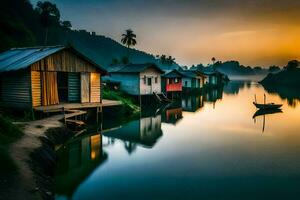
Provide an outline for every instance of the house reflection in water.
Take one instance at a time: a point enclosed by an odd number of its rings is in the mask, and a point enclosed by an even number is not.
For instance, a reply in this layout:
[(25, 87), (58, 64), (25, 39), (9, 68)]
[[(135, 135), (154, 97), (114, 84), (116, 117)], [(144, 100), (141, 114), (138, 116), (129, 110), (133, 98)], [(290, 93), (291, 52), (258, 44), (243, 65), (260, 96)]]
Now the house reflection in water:
[(182, 111), (181, 102), (175, 102), (175, 104), (171, 104), (168, 108), (166, 108), (164, 113), (163, 114), (163, 122), (165, 123), (174, 124), (174, 125), (178, 123), (182, 118)]
[(204, 93), (204, 102), (208, 102), (215, 103), (217, 100), (222, 99), (223, 95), (223, 89), (221, 86), (220, 88), (216, 88), (208, 90)]
[(64, 146), (59, 149), (57, 153), (58, 157), (58, 162), (56, 170), (55, 183), (56, 189), (56, 193), (60, 195), (65, 195), (70, 196), (76, 189), (81, 182), (92, 173), (93, 170), (101, 164), (108, 159), (107, 153), (103, 152), (102, 145), (102, 135), (98, 133), (99, 134), (85, 136), (71, 140)]
[(139, 145), (148, 148), (150, 148), (154, 146), (159, 138), (162, 136), (161, 123), (161, 115), (155, 115), (157, 116), (153, 116), (143, 117), (138, 120), (132, 121), (126, 124), (118, 129), (112, 130), (104, 133), (104, 135), (108, 137), (122, 140), (124, 142), (124, 146), (128, 153), (130, 154), (136, 150), (138, 144)]
[(182, 105), (183, 111), (191, 112), (195, 112), (196, 111), (204, 106), (203, 97), (202, 95), (189, 95), (182, 97)]

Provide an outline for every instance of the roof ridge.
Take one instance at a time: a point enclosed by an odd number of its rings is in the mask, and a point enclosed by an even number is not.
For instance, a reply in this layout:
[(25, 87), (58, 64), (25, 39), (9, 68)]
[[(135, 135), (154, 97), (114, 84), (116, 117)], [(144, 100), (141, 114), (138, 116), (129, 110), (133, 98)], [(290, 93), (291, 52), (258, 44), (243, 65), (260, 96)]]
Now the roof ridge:
[(52, 45), (48, 46), (38, 46), (24, 47), (15, 47), (8, 49), (11, 50), (15, 50), (30, 49), (39, 49), (52, 48), (65, 47), (65, 45)]

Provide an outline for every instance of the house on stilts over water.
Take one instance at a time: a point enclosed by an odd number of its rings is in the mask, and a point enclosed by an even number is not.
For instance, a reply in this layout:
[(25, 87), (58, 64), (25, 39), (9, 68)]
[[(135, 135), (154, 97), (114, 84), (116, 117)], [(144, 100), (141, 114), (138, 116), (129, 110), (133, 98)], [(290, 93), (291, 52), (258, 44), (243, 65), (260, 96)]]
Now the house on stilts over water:
[(3, 106), (22, 109), (34, 109), (36, 110), (51, 109), (54, 105), (56, 109), (61, 105), (69, 105), (76, 104), (80, 107), (96, 107), (100, 106), (102, 101), (101, 96), (101, 77), (106, 74), (105, 70), (72, 47), (56, 46), (51, 46), (47, 47), (14, 48), (0, 54), (0, 101)]
[(177, 69), (173, 69), (173, 70), (165, 72), (166, 73), (162, 75), (162, 91), (165, 93), (167, 97), (172, 99), (177, 98), (181, 98), (182, 90), (182, 75)]
[(150, 103), (158, 97), (159, 101), (162, 101), (161, 76), (164, 72), (156, 65), (151, 63), (146, 63), (142, 64), (136, 64), (116, 65), (110, 66), (105, 69), (109, 72), (109, 76), (105, 77), (105, 82), (109, 84), (111, 83), (119, 85), (120, 90), (128, 94), (140, 99), (143, 103)]
[(185, 70), (179, 70), (182, 76), (182, 84), (183, 92), (199, 92), (204, 88), (205, 84), (207, 81), (207, 76), (205, 75), (199, 71)]

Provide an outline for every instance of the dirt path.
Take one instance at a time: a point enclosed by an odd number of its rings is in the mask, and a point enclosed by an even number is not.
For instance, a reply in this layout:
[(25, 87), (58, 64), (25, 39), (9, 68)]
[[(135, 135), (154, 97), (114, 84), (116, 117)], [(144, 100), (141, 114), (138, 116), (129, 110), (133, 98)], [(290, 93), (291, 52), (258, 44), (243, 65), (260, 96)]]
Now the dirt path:
[(39, 188), (35, 181), (34, 175), (30, 167), (30, 155), (33, 151), (41, 146), (41, 142), (39, 138), (40, 137), (44, 136), (44, 134), (48, 129), (61, 127), (64, 125), (59, 121), (63, 116), (61, 115), (57, 115), (51, 117), (40, 120), (30, 122), (22, 123), (24, 126), (23, 130), (24, 132), (24, 136), (14, 143), (10, 145), (9, 152), (11, 156), (14, 160), (18, 168), (18, 174), (13, 178), (15, 182), (14, 187), (10, 187), (6, 193), (7, 197), (6, 199), (12, 199), (16, 200), (19, 199), (42, 199), (39, 193), (35, 191)]

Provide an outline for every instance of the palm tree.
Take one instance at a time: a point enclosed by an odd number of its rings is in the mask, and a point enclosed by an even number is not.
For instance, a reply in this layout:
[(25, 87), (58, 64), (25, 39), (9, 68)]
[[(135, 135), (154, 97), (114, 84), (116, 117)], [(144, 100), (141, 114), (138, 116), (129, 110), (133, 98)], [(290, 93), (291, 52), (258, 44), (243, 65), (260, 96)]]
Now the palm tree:
[(50, 3), (52, 2), (47, 1), (43, 2), (39, 1), (38, 3), (37, 1), (37, 5), (36, 9), (40, 15), (40, 18), (42, 26), (44, 26), (45, 30), (45, 36), (44, 45), (48, 44), (47, 43), (48, 37), (48, 30), (52, 23), (58, 23), (60, 18), (60, 13), (58, 9), (55, 4)]
[(213, 63), (214, 64), (215, 64), (216, 58), (215, 57), (211, 57), (213, 58), (211, 59)]
[(136, 34), (134, 34), (134, 33), (131, 29), (127, 29), (123, 35), (122, 33), (122, 37), (121, 41), (125, 46), (126, 44), (128, 52), (128, 58), (129, 56), (129, 49), (131, 46), (135, 46), (137, 44), (136, 39)]
[(173, 56), (168, 56), (167, 61), (168, 65), (170, 65), (170, 66), (174, 64), (175, 62), (175, 58), (171, 57)]

